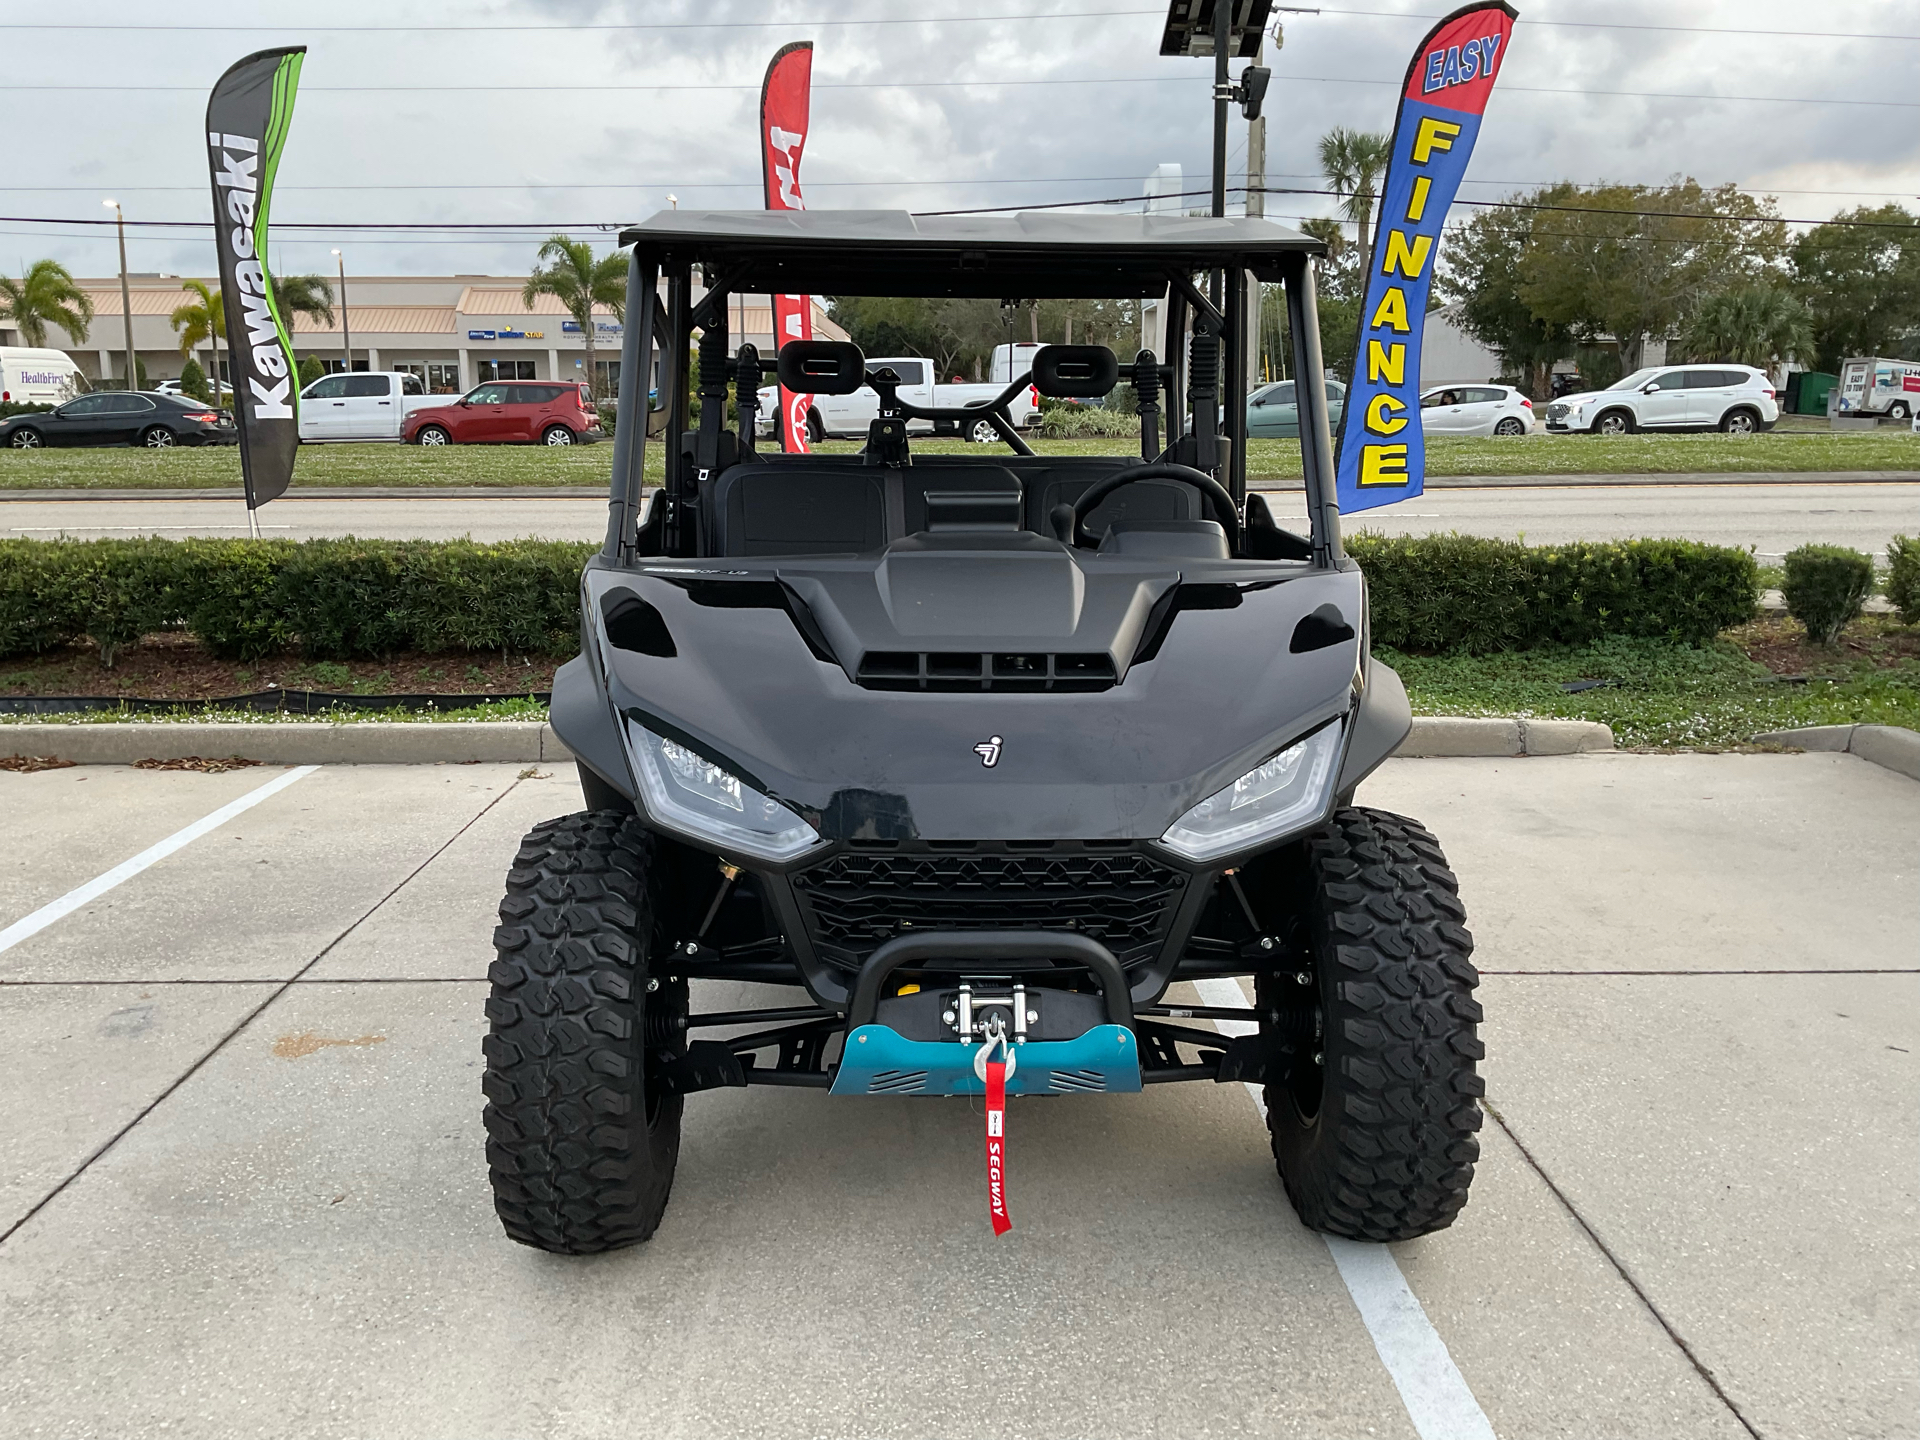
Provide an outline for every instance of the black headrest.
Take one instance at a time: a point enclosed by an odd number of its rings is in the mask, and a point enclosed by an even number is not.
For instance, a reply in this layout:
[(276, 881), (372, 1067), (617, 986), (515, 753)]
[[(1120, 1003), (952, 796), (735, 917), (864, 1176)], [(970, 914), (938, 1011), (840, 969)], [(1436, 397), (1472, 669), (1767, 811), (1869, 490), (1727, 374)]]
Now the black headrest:
[(849, 394), (859, 389), (865, 381), (865, 357), (857, 345), (844, 342), (794, 340), (779, 349), (776, 368), (780, 384), (792, 393)]
[(1104, 346), (1046, 345), (1034, 353), (1031, 362), (1031, 382), (1042, 395), (1057, 398), (1103, 398), (1118, 385), (1119, 367), (1114, 351)]

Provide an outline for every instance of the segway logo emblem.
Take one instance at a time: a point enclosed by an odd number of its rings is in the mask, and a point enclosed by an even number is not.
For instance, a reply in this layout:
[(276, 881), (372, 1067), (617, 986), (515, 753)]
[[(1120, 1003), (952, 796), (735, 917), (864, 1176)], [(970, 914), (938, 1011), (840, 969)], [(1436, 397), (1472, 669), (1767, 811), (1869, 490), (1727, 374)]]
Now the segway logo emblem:
[(982, 765), (987, 768), (993, 768), (1000, 758), (1002, 747), (1002, 737), (995, 735), (988, 740), (973, 747), (974, 753), (980, 756)]

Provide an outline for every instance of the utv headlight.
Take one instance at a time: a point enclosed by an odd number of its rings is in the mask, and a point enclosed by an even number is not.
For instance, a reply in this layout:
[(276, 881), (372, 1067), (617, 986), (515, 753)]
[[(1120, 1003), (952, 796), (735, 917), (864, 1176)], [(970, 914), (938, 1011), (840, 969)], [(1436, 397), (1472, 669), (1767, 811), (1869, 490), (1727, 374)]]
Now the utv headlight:
[(727, 850), (777, 862), (793, 858), (819, 842), (819, 834), (795, 813), (684, 746), (629, 721), (628, 734), (638, 781), (649, 816), (663, 825)]
[(1186, 858), (1203, 862), (1281, 837), (1318, 819), (1326, 804), (1340, 748), (1341, 726), (1337, 721), (1302, 739), (1191, 809), (1161, 837), (1161, 845)]

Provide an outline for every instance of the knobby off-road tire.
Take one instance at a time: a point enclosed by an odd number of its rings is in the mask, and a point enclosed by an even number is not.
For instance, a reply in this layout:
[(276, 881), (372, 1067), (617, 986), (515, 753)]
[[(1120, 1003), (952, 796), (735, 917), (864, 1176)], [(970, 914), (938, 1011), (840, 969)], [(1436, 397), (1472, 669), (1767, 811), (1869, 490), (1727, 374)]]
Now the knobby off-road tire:
[(653, 947), (653, 908), (649, 902), (650, 838), (631, 816), (596, 811), (545, 822), (527, 834), (508, 877), (487, 1004), (490, 1032), (484, 1041), (487, 1153), (496, 1210), (510, 1239), (559, 1254), (590, 1254), (643, 1242), (654, 1232), (668, 1201), (678, 1155), (683, 1099), (647, 1084), (648, 1008), (665, 1049), (678, 1047), (671, 1022), (687, 1003), (685, 981), (648, 991), (648, 956)]
[(1479, 983), (1456, 880), (1432, 834), (1414, 820), (1371, 809), (1342, 809), (1307, 844), (1304, 929), (1313, 957), (1320, 1014), (1320, 1066), (1313, 1065), (1312, 1044), (1303, 1045), (1290, 1078), (1265, 1090), (1273, 1152), (1285, 1190), (1304, 1223), (1327, 1234), (1378, 1242), (1406, 1240), (1448, 1227), (1467, 1200), (1476, 1161), (1484, 1084), (1474, 1067), (1485, 1051), (1475, 1032), (1483, 1011), (1470, 992)]

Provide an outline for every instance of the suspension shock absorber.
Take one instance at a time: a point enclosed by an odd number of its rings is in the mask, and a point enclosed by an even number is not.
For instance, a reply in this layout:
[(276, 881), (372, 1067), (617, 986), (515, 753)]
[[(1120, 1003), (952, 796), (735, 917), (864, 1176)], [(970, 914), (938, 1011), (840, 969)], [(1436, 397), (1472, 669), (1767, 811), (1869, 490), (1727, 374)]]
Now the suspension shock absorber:
[(1153, 351), (1141, 349), (1131, 367), (1130, 379), (1135, 392), (1137, 409), (1141, 424), (1141, 457), (1144, 462), (1156, 461), (1160, 456), (1159, 425), (1161, 382), (1161, 368)]
[(1219, 419), (1218, 407), (1220, 347), (1216, 328), (1209, 317), (1201, 317), (1193, 332), (1190, 343), (1188, 396), (1196, 443), (1196, 467), (1214, 474), (1218, 468), (1218, 441)]

